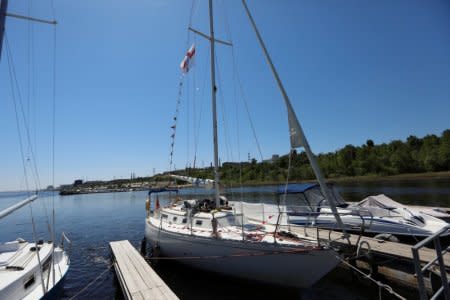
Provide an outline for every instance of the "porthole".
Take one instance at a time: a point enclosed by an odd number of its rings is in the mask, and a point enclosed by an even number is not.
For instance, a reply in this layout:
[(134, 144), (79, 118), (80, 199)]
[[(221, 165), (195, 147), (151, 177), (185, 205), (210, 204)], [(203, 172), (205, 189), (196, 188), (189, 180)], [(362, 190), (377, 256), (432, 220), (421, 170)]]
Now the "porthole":
[(33, 274), (24, 281), (24, 288), (27, 289), (32, 286), (35, 282), (35, 278), (34, 274)]

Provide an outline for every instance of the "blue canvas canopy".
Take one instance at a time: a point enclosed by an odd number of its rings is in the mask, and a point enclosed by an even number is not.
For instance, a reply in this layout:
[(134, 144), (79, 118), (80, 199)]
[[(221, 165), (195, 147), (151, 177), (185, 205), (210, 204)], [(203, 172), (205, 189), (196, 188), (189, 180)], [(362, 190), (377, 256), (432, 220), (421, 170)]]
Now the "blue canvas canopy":
[(299, 184), (292, 184), (288, 185), (287, 190), (287, 192), (285, 186), (280, 186), (277, 191), (279, 194), (283, 194), (286, 192), (289, 194), (302, 193), (308, 190), (319, 186), (317, 183), (303, 183)]
[(153, 193), (171, 192), (175, 192), (178, 193), (178, 189), (174, 188), (163, 187), (161, 188), (154, 188), (149, 190), (148, 194), (149, 196)]

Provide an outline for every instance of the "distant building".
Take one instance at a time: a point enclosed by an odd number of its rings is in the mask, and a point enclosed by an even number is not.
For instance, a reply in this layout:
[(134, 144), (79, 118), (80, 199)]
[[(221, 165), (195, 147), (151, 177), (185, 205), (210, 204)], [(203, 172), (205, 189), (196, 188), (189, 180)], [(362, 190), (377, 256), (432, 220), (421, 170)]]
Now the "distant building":
[(277, 161), (280, 158), (278, 154), (273, 154), (271, 158), (269, 159), (263, 160), (263, 162), (269, 163), (273, 163)]
[(73, 186), (78, 186), (83, 184), (83, 180), (82, 179), (78, 179), (74, 181)]

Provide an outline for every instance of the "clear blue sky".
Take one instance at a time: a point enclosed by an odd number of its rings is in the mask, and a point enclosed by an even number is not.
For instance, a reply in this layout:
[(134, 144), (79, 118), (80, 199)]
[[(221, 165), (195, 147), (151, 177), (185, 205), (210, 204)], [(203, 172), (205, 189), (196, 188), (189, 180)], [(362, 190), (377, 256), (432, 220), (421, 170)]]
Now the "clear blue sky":
[[(171, 127), (177, 97), (180, 74), (179, 65), (189, 44), (195, 41), (197, 46), (196, 64), (185, 80), (175, 148), (175, 163), (178, 168), (192, 161), (194, 150), (194, 108), (186, 109), (195, 102), (197, 118), (201, 113), (197, 166), (208, 165), (212, 159), (209, 71), (209, 48), (205, 41), (187, 32), (192, 1), (146, 0), (127, 1), (109, 0), (81, 1), (59, 0), (55, 2), (57, 34), (56, 184), (71, 183), (75, 178), (96, 179), (128, 178), (133, 171), (138, 177), (168, 170)], [(259, 27), (312, 147), (315, 153), (334, 151), (348, 144), (361, 145), (369, 138), (380, 144), (411, 135), (439, 134), (450, 126), (450, 1), (383, 1), (251, 1), (247, 3)], [(240, 78), (264, 157), (285, 153), (289, 150), (286, 114), (281, 97), (239, 1), (215, 1), (216, 34), (219, 39), (232, 40)], [(51, 113), (53, 29), (50, 25), (34, 24), (30, 32), (28, 22), (7, 18), (6, 30), (12, 51), (25, 109), (32, 127), (31, 138), (35, 149), (42, 187), (51, 183)], [(250, 130), (242, 101), (234, 95), (232, 52), (229, 47), (217, 45), (219, 77), (218, 109), (224, 108), (225, 114), (219, 114), (221, 161), (246, 159), (249, 152), (253, 158), (260, 158)], [(5, 50), (0, 65), (0, 154), (0, 190), (24, 189), (23, 176)], [(28, 7), (29, 1), (10, 1), (9, 12), (52, 18), (50, 1), (40, 1)], [(208, 33), (207, 1), (197, 1), (191, 23), (197, 29)], [(33, 46), (29, 47), (31, 34)]]

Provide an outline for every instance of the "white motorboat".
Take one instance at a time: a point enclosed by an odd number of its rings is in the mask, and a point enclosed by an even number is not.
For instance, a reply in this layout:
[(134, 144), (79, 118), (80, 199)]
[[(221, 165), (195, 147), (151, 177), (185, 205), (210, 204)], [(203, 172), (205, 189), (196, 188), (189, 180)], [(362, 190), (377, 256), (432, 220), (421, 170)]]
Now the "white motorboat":
[[(406, 206), (391, 199), (384, 195), (370, 196), (358, 203), (350, 204), (346, 203), (335, 188), (329, 187), (330, 193), (338, 207), (338, 212), (345, 227), (349, 231), (374, 235), (379, 234), (391, 234), (397, 236), (424, 237), (431, 235), (448, 225), (445, 221)], [(338, 227), (327, 200), (323, 195), (318, 184), (310, 183), (293, 184), (286, 187), (280, 187), (277, 192), (282, 195), (286, 192), (289, 196), (287, 200), (289, 204), (280, 211), (285, 215), (282, 219), (285, 224), (293, 224), (305, 226), (316, 226), (321, 228), (334, 229)], [(244, 213), (255, 222), (263, 224), (274, 224), (278, 217), (279, 210), (276, 204), (257, 204), (247, 203), (243, 204), (233, 203), (233, 207), (240, 213), (243, 206)]]
[[(289, 232), (287, 228), (278, 224), (265, 226), (250, 224), (242, 214), (237, 214), (227, 205), (226, 201), (219, 193), (219, 169), (218, 148), (214, 46), (216, 42), (227, 45), (231, 44), (214, 38), (212, 0), (209, 1), (210, 36), (189, 27), (193, 32), (209, 39), (211, 48), (211, 80), (214, 158), (214, 179), (204, 183), (214, 185), (214, 199), (192, 199), (184, 201), (172, 198), (167, 206), (161, 208), (157, 197), (152, 195), (166, 190), (150, 190), (147, 202), (147, 215), (145, 223), (145, 236), (160, 255), (170, 257), (182, 263), (205, 270), (236, 277), (259, 281), (266, 283), (297, 287), (309, 287), (337, 266), (340, 260), (338, 254), (326, 245), (321, 245), (315, 240)], [(303, 146), (319, 182), (324, 183), (321, 173), (289, 100), (244, 0), (244, 7), (282, 93), (288, 113), (288, 119), (292, 150)], [(189, 62), (195, 53), (195, 48), (191, 46), (180, 66), (184, 72), (189, 72)], [(171, 138), (175, 137), (176, 122), (172, 127), (174, 131)], [(174, 142), (172, 140), (171, 165)], [(192, 181), (189, 176), (183, 180)], [(175, 123), (178, 116), (174, 116)], [(154, 206), (154, 211), (149, 210)], [(339, 222), (339, 216), (335, 214)]]

